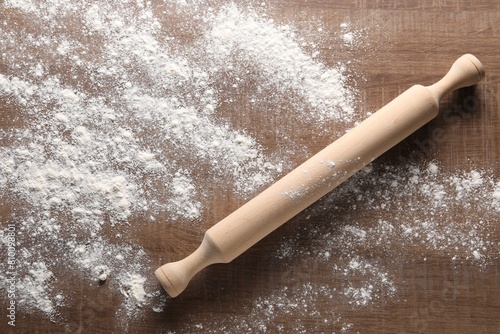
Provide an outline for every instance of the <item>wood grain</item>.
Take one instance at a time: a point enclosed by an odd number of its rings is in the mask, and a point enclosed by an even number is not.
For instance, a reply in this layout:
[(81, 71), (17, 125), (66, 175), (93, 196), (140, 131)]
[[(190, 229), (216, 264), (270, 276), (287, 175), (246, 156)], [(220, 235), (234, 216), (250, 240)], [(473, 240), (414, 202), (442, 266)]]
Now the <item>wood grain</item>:
[[(480, 100), (478, 109), (452, 127), (440, 116), (382, 157), (378, 166), (401, 164), (400, 155), (409, 156), (418, 146), (416, 142), (431, 139), (436, 128), (442, 130), (442, 139), (430, 149), (424, 160), (436, 159), (446, 172), (473, 167), (489, 170), (500, 178), (500, 109), (498, 103), (500, 88), (500, 4), (494, 0), (468, 1), (423, 1), (269, 0), (269, 16), (279, 23), (291, 24), (320, 46), (322, 61), (329, 65), (351, 59), (353, 78), (360, 92), (357, 107), (369, 111), (377, 110), (415, 83), (431, 84), (442, 76), (457, 57), (468, 52), (478, 57), (485, 67), (486, 77), (476, 88), (463, 90), (444, 99), (440, 108), (445, 111), (472, 94)], [(396, 254), (377, 254), (377, 261), (396, 273), (397, 295), (393, 297), (386, 296), (367, 308), (345, 305), (331, 313), (342, 314), (342, 323), (351, 324), (346, 333), (500, 333), (500, 257), (498, 253), (488, 266), (478, 270), (477, 265), (469, 262), (451, 264), (448, 258), (426, 250), (412, 249), (416, 253), (425, 253), (426, 257), (400, 256)], [(316, 241), (311, 236), (308, 215), (315, 211), (313, 206), (312, 210), (296, 217), (229, 264), (209, 267), (194, 279), (182, 295), (168, 302), (162, 314), (147, 310), (138, 319), (127, 319), (126, 333), (182, 333), (198, 324), (204, 333), (221, 332), (229, 324), (251, 319), (255, 300), (266, 298), (284, 287), (295, 287), (311, 282), (334, 289), (336, 285), (330, 272), (319, 263), (306, 262), (298, 256), (279, 261), (271, 257), (283, 241), (294, 240), (294, 246), (310, 249)], [(72, 308), (63, 311), (64, 323), (53, 322), (41, 316), (19, 311), (16, 329), (8, 328), (1, 311), (0, 333), (123, 333), (123, 325), (116, 312), (122, 297), (107, 286), (90, 285), (76, 276), (68, 274), (67, 291), (73, 291)], [(240, 206), (245, 200), (224, 189), (216, 189), (203, 205), (208, 208), (201, 224), (155, 225), (133, 220), (128, 228), (153, 260), (150, 279), (154, 281), (153, 270), (164, 262), (183, 258), (197, 247), (205, 230)], [(283, 113), (277, 115), (267, 110), (258, 115), (235, 113), (222, 104), (220, 114), (239, 128), (247, 129), (271, 152), (285, 140), (273, 131), (272, 125), (282, 121), (289, 126), (288, 135), (293, 141), (305, 146), (308, 151), (291, 158), (298, 164), (308, 155), (324, 147), (345, 129), (335, 124), (325, 124), (324, 133), (315, 133), (313, 128), (306, 126), (294, 127)], [(271, 321), (283, 324), (285, 332), (298, 331), (298, 323), (303, 333), (338, 332), (342, 330), (332, 317), (329, 323), (309, 312), (294, 311), (287, 314), (279, 314)], [(361, 48), (338, 47), (339, 25), (347, 20), (354, 29), (361, 30), (366, 41)], [(20, 127), (28, 119), (15, 119), (16, 108), (0, 99), (0, 128)], [(343, 212), (342, 203), (335, 203), (340, 208), (334, 213), (343, 214), (360, 223), (371, 227), (371, 217), (361, 212)], [(0, 222), (7, 223), (16, 204), (7, 201), (2, 193), (0, 207)], [(338, 227), (328, 225), (328, 217), (314, 216), (320, 231), (335, 233)], [(331, 302), (318, 297), (316, 307), (320, 314), (330, 314)], [(322, 36), (312, 34), (311, 24), (318, 21), (324, 25)], [(15, 73), (15, 69), (0, 61), (0, 73)], [(500, 218), (493, 234), (492, 240), (500, 240)], [(0, 16), (17, 15), (6, 10)], [(2, 292), (0, 300), (4, 309), (5, 297)], [(458, 206), (452, 214), (462, 214)], [(249, 5), (253, 1), (235, 1)], [(19, 17), (19, 25), (28, 24)], [(223, 1), (214, 1), (213, 6), (220, 5)]]

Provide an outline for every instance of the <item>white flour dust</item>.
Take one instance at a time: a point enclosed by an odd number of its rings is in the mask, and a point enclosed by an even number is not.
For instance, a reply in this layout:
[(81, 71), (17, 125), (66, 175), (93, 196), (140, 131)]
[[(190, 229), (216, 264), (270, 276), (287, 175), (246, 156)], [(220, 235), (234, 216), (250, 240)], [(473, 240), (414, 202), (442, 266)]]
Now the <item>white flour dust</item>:
[[(55, 300), (69, 300), (68, 296), (59, 297), (57, 268), (66, 263), (82, 277), (96, 284), (110, 284), (123, 293), (125, 309), (134, 312), (130, 305), (147, 306), (145, 280), (151, 269), (149, 257), (140, 246), (118, 232), (111, 241), (103, 231), (129, 223), (132, 217), (142, 216), (147, 221), (154, 221), (157, 214), (168, 213), (170, 223), (199, 220), (204, 210), (201, 199), (208, 197), (207, 185), (224, 183), (237, 194), (244, 196), (253, 193), (282, 173), (287, 158), (265, 150), (245, 129), (234, 127), (216, 113), (222, 102), (217, 83), (233, 70), (233, 87), (244, 82), (249, 74), (240, 70), (242, 64), (256, 72), (251, 74), (262, 86), (256, 88), (263, 97), (271, 90), (277, 90), (276, 99), (282, 99), (291, 90), (311, 112), (293, 116), (313, 123), (328, 119), (348, 122), (353, 117), (352, 92), (346, 85), (342, 67), (328, 67), (317, 61), (301, 47), (302, 41), (291, 27), (281, 26), (251, 10), (228, 5), (216, 10), (192, 5), (189, 14), (199, 25), (200, 32), (191, 45), (183, 46), (164, 28), (151, 3), (140, 1), (92, 1), (80, 4), (57, 1), (11, 1), (4, 2), (3, 9), (20, 15), (4, 19), (0, 27), (2, 63), (10, 65), (0, 75), (0, 93), (3, 105), (14, 110), (12, 127), (2, 128), (0, 154), (0, 185), (8, 201), (20, 201), (23, 207), (8, 218), (17, 225), (17, 244), (20, 256), (17, 269), (21, 277), (17, 284), (21, 297), (19, 305), (48, 315), (57, 313), (60, 304)], [(16, 30), (18, 16), (28, 21), (37, 29)], [(172, 11), (173, 18), (191, 7), (183, 4), (178, 12)], [(142, 267), (133, 267), (129, 263), (144, 263)]]
[[(259, 113), (263, 105), (275, 104), (283, 107), (269, 112), (278, 117), (284, 109), (297, 126), (309, 126), (319, 131), (327, 121), (348, 127), (364, 118), (354, 105), (355, 90), (349, 86), (348, 64), (326, 65), (318, 59), (319, 49), (311, 45), (293, 25), (278, 24), (269, 17), (264, 7), (255, 9), (229, 4), (215, 8), (198, 1), (134, 1), (124, 0), (72, 2), (56, 0), (6, 0), (0, 9), (10, 14), (0, 19), (0, 109), (4, 123), (0, 133), (0, 188), (2, 201), (17, 208), (2, 218), (2, 249), (9, 249), (7, 224), (15, 224), (17, 289), (19, 307), (26, 313), (36, 313), (51, 320), (64, 322), (64, 310), (74, 308), (71, 292), (62, 290), (63, 278), (69, 269), (77, 279), (99, 288), (104, 285), (124, 299), (116, 314), (125, 317), (138, 317), (147, 310), (162, 312), (167, 304), (165, 296), (150, 278), (156, 264), (142, 243), (122, 232), (131, 224), (196, 224), (210, 207), (203, 205), (214, 187), (230, 190), (233, 196), (248, 198), (290, 169), (290, 156), (304, 149), (294, 143), (291, 130), (276, 122), (269, 125), (273, 133), (288, 134), (291, 144), (268, 148), (252, 128), (233, 123), (230, 113)], [(349, 319), (336, 311), (341, 307), (366, 308), (398, 295), (395, 274), (387, 268), (388, 254), (400, 254), (409, 260), (426, 255), (414, 253), (424, 245), (427, 250), (453, 261), (472, 261), (481, 266), (498, 257), (500, 244), (490, 236), (500, 209), (500, 182), (486, 171), (476, 170), (445, 173), (436, 162), (426, 166), (368, 167), (307, 212), (307, 221), (326, 220), (323, 224), (309, 224), (298, 233), (315, 242), (304, 248), (294, 239), (284, 241), (270, 258), (279, 262), (302, 258), (305, 266), (316, 263), (333, 277), (331, 282), (318, 282), (303, 276), (296, 285), (280, 288), (249, 301), (249, 313), (213, 320), (220, 332), (287, 331), (283, 318), (294, 318), (294, 332), (304, 332), (307, 321), (315, 321), (326, 329), (339, 328), (346, 332), (352, 328)], [(339, 47), (356, 48), (362, 44), (361, 32), (346, 22), (339, 27)], [(5, 250), (0, 257), (0, 289), (10, 285)], [(359, 209), (373, 215), (369, 227), (350, 216)], [(185, 331), (203, 333), (210, 324), (185, 324)], [(459, 218), (440, 214), (459, 204), (465, 213)], [(240, 88), (248, 98), (243, 111)], [(320, 312), (315, 306), (320, 303), (332, 306)], [(168, 216), (168, 221), (156, 220), (159, 215)], [(392, 217), (396, 209), (402, 214)]]
[[(283, 277), (294, 277), (293, 284), (274, 290), (271, 294), (257, 298), (252, 305), (248, 314), (214, 320), (222, 332), (250, 331), (307, 333), (305, 322), (291, 320), (290, 326), (290, 318), (314, 321), (316, 330), (326, 332), (333, 327), (342, 332), (356, 332), (351, 320), (338, 310), (351, 309), (370, 309), (385, 301), (397, 300), (400, 274), (394, 265), (390, 266), (391, 261), (407, 261), (424, 260), (431, 254), (451, 263), (471, 262), (480, 270), (500, 257), (500, 241), (491, 235), (497, 227), (498, 215), (498, 180), (485, 171), (472, 170), (453, 173), (442, 171), (436, 162), (432, 162), (422, 168), (412, 164), (400, 166), (369, 166), (303, 213), (306, 224), (300, 227), (296, 237), (284, 240), (278, 245), (275, 254), (270, 258), (284, 267)], [(318, 270), (326, 271), (331, 278), (331, 282), (317, 282), (309, 274)], [(456, 205), (466, 208), (462, 217), (443, 214)], [(192, 325), (186, 325), (186, 331), (202, 334), (202, 329)], [(359, 212), (371, 216), (369, 220), (357, 218)], [(293, 275), (288, 273), (290, 260), (294, 262)], [(305, 238), (312, 241), (307, 247), (300, 241)]]
[(246, 62), (251, 61), (265, 78), (273, 78), (273, 83), (284, 89), (290, 89), (300, 94), (312, 107), (316, 108), (317, 113), (310, 116), (320, 121), (327, 119), (339, 120), (345, 122), (350, 120), (354, 116), (352, 91), (346, 84), (347, 79), (342, 72), (342, 68), (327, 68), (302, 50), (300, 40), (296, 40), (294, 31), (289, 27), (278, 27), (271, 21), (260, 18), (253, 13), (245, 14), (234, 6), (229, 6), (213, 18), (214, 26), (207, 33), (207, 38), (210, 42), (209, 53), (221, 61), (219, 66), (232, 66), (231, 57), (235, 54), (239, 55), (236, 60)]
[(21, 298), (20, 303), (25, 303), (31, 307), (38, 309), (47, 315), (51, 315), (54, 311), (55, 303), (58, 295), (56, 294), (53, 299), (48, 295), (53, 291), (48, 291), (50, 288), (49, 282), (53, 277), (53, 273), (49, 270), (43, 262), (32, 262), (27, 274), (21, 280), (18, 285)]

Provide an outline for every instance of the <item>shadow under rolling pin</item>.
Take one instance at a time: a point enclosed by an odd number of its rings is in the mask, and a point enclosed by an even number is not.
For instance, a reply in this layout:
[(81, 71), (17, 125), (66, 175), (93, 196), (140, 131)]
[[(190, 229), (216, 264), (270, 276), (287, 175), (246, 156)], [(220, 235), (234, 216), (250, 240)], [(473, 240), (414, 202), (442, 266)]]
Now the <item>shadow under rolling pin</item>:
[(430, 86), (415, 85), (406, 91), (334, 142), (312, 157), (221, 221), (206, 231), (204, 238), (198, 249), (184, 259), (176, 262), (168, 263), (158, 268), (154, 273), (170, 297), (176, 297), (184, 290), (193, 276), (208, 265), (216, 263), (227, 263), (231, 261), (267, 235), (329, 192), (359, 170), (437, 116), (441, 98), (454, 90), (476, 84), (485, 76), (483, 66), (475, 56), (467, 54), (456, 60), (447, 74), (436, 83)]

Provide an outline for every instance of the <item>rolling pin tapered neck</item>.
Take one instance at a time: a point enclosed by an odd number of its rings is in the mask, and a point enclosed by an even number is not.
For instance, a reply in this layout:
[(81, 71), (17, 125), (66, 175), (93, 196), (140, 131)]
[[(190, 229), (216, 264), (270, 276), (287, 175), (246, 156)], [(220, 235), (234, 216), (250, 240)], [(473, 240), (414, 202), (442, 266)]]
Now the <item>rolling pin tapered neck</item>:
[(440, 99), (453, 91), (464, 87), (468, 87), (474, 85), (483, 79), (485, 75), (484, 69), (480, 61), (476, 57), (471, 54), (465, 54), (455, 61), (446, 75), (440, 80), (434, 84), (428, 87), (436, 96), (437, 101), (442, 100)]

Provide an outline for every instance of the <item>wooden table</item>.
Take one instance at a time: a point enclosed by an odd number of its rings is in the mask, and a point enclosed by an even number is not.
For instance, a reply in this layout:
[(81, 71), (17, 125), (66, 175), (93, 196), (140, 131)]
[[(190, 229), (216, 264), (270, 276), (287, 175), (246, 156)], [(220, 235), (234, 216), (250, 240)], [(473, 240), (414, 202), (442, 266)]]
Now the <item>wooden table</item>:
[[(19, 310), (15, 328), (8, 327), (5, 312), (8, 297), (2, 292), (0, 332), (17, 333), (221, 333), (225, 332), (346, 333), (500, 333), (500, 252), (491, 252), (487, 263), (482, 266), (469, 258), (454, 262), (445, 252), (414, 247), (405, 251), (404, 244), (388, 247), (381, 245), (358, 251), (383, 267), (393, 283), (394, 293), (385, 285), (376, 286), (388, 290), (373, 292), (374, 299), (363, 305), (351, 304), (341, 288), (351, 279), (332, 269), (335, 265), (344, 268), (349, 258), (334, 252), (327, 261), (316, 253), (328, 233), (333, 241), (346, 222), (356, 222), (356, 226), (375, 227), (372, 214), (352, 209), (347, 188), (342, 188), (339, 195), (322, 201), (280, 228), (230, 264), (211, 266), (195, 277), (186, 291), (177, 298), (168, 300), (161, 313), (146, 307), (129, 319), (116, 312), (124, 297), (111, 288), (112, 276), (106, 284), (100, 285), (77, 276), (64, 283), (64, 276), (55, 279), (72, 297), (60, 311), (65, 321), (53, 321), (39, 314)], [(412, 151), (421, 149), (419, 143), (430, 143), (437, 128), (444, 133), (436, 145), (430, 145), (427, 153), (412, 162), (425, 169), (429, 161), (437, 161), (444, 173), (473, 169), (487, 169), (498, 180), (500, 176), (500, 115), (498, 101), (500, 90), (500, 59), (496, 54), (500, 48), (500, 2), (491, 0), (421, 1), (269, 0), (266, 12), (279, 24), (291, 24), (306, 40), (318, 43), (321, 61), (330, 66), (351, 60), (352, 81), (359, 91), (357, 110), (374, 111), (415, 83), (430, 84), (441, 78), (454, 60), (464, 53), (473, 53), (483, 62), (487, 77), (474, 89), (466, 89), (450, 95), (442, 103), (442, 110), (447, 110), (473, 96), (480, 102), (476, 110), (452, 126), (440, 116), (382, 157), (374, 166), (374, 174), (382, 172), (386, 166), (404, 166)], [(151, 223), (139, 215), (130, 218), (130, 240), (142, 246), (151, 260), (149, 280), (154, 281), (153, 270), (162, 263), (182, 258), (197, 248), (205, 230), (248, 200), (227, 189), (214, 187), (212, 196), (205, 199), (200, 223)], [(222, 104), (218, 112), (232, 123), (253, 133), (264, 148), (272, 152), (286, 146), (286, 140), (279, 135), (286, 132), (291, 141), (301, 145), (303, 150), (280, 152), (282, 157), (296, 164), (332, 141), (347, 126), (329, 122), (322, 131), (311, 125), (297, 124), (290, 118), (275, 115), (276, 106), (271, 105), (257, 117), (248, 113), (234, 113), (230, 105)], [(360, 45), (353, 47), (339, 42), (343, 22), (350, 22), (350, 30), (359, 32)], [(12, 105), (0, 99), (0, 126), (7, 130), (20, 125), (9, 122), (9, 116), (17, 111)], [(500, 214), (488, 216), (498, 228), (491, 228), (489, 239), (500, 248)], [(7, 223), (16, 204), (5, 201), (1, 206), (1, 224)], [(15, 73), (15, 68), (1, 61), (0, 73)], [(16, 11), (0, 9), (0, 17), (19, 15)], [(278, 120), (280, 133), (269, 127), (269, 119)], [(323, 31), (315, 36), (311, 24), (323, 25)], [(462, 208), (458, 205), (446, 214), (460, 216)], [(353, 275), (351, 284), (360, 283), (361, 275)], [(414, 216), (426, 216), (425, 208), (420, 208)], [(394, 205), (390, 216), (402, 215)], [(31, 24), (20, 17), (16, 20), (21, 25)], [(282, 254), (288, 249), (283, 244), (291, 246), (291, 255)], [(236, 1), (244, 8), (250, 1)], [(219, 93), (234, 97), (235, 91)], [(162, 1), (151, 1), (159, 9)], [(216, 9), (224, 1), (213, 1)], [(245, 101), (245, 91), (239, 91), (241, 99)], [(398, 237), (390, 239), (397, 244)]]

